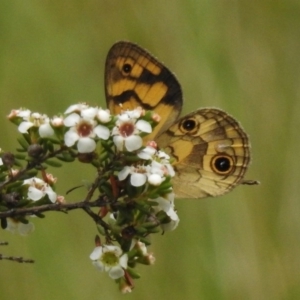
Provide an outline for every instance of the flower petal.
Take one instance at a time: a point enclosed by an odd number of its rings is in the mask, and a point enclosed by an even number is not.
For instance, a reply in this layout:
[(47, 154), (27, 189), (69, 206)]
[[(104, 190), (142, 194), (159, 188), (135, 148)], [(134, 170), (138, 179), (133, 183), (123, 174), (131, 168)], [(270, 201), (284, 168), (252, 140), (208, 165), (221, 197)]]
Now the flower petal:
[(80, 111), (88, 107), (85, 103), (80, 103), (76, 104), (69, 106), (65, 112), (65, 114), (66, 114), (76, 111)]
[(17, 233), (16, 232), (18, 228), (18, 225), (19, 221), (17, 221), (11, 218), (7, 218), (6, 221), (7, 219), (7, 227), (5, 229), (13, 233)]
[(137, 187), (144, 185), (146, 181), (146, 176), (145, 174), (137, 173), (133, 173), (131, 176), (130, 181), (131, 185)]
[(122, 251), (120, 247), (112, 245), (104, 245), (103, 249), (103, 253), (108, 252), (113, 252), (115, 256), (119, 257), (122, 253)]
[(114, 266), (116, 267), (112, 267), (109, 272), (109, 276), (113, 279), (117, 279), (124, 276), (125, 273), (123, 269), (119, 266)]
[(148, 177), (148, 181), (151, 185), (158, 186), (164, 181), (164, 177), (162, 177), (158, 174), (150, 174)]
[(134, 135), (128, 136), (130, 137), (125, 138), (125, 146), (128, 151), (134, 151), (140, 148), (141, 148), (142, 144), (142, 138), (140, 136)]
[(122, 181), (129, 175), (130, 171), (131, 170), (129, 166), (125, 166), (118, 174), (118, 178), (121, 182)]
[(77, 144), (77, 148), (80, 153), (89, 153), (94, 151), (96, 147), (96, 142), (92, 139), (88, 137), (84, 137), (79, 139)]
[(81, 114), (82, 118), (87, 119), (94, 119), (97, 113), (97, 108), (93, 107), (89, 107), (84, 109), (81, 111)]
[(39, 133), (41, 137), (48, 137), (54, 135), (54, 131), (53, 129), (49, 123), (44, 123), (46, 124), (42, 124), (39, 128)]
[(31, 185), (28, 189), (28, 198), (34, 201), (40, 200), (44, 195), (44, 194), (45, 193), (40, 190), (32, 186)]
[(52, 203), (55, 203), (57, 199), (57, 195), (52, 189), (49, 185), (46, 190), (47, 191), (45, 191), (49, 198)]
[(28, 129), (32, 127), (34, 124), (31, 122), (23, 121), (23, 123), (22, 121), (18, 127), (18, 131), (21, 133), (28, 133)]
[(166, 167), (168, 172), (168, 176), (169, 174), (172, 178), (173, 177), (175, 176), (175, 172), (173, 166), (171, 164), (167, 164), (165, 165)]
[(95, 247), (93, 251), (90, 255), (90, 259), (93, 260), (98, 260), (101, 256), (103, 251), (102, 250), (104, 249), (100, 246), (96, 246), (98, 247)]
[(128, 256), (126, 253), (122, 255), (119, 260), (119, 263), (121, 267), (126, 269), (127, 268)]
[(72, 130), (70, 130), (66, 132), (64, 137), (64, 141), (67, 147), (70, 147), (74, 145), (79, 138), (79, 135), (77, 134), (78, 133)]
[(35, 227), (33, 223), (30, 222), (26, 224), (20, 222), (18, 228), (19, 234), (23, 236), (27, 236), (29, 234), (34, 231)]
[(122, 151), (123, 149), (124, 138), (121, 136), (117, 135), (113, 137), (113, 141), (115, 145), (119, 151)]
[(25, 118), (29, 118), (31, 113), (32, 112), (28, 109), (24, 110), (20, 110), (18, 114), (18, 117)]
[(171, 215), (171, 217), (168, 213), (168, 215), (171, 219), (171, 221), (170, 222), (165, 224), (161, 224), (162, 229), (165, 231), (171, 231), (175, 229), (178, 225), (180, 220), (176, 212), (172, 209), (173, 211), (174, 212), (170, 213), (170, 209), (169, 212)]
[(138, 130), (139, 128), (139, 130), (147, 133), (151, 133), (152, 132), (152, 128), (150, 123), (144, 120), (138, 120), (135, 125)]
[(73, 113), (69, 115), (64, 119), (64, 125), (68, 127), (75, 126), (80, 121), (80, 117), (77, 113)]
[(94, 129), (94, 133), (100, 138), (106, 140), (109, 138), (110, 134), (110, 132), (108, 128), (102, 125), (97, 125)]
[(98, 261), (93, 261), (93, 265), (100, 271), (102, 271), (100, 272), (104, 271), (104, 266), (102, 262)]
[(140, 151), (139, 152), (137, 155), (142, 159), (147, 160), (152, 159), (153, 155), (156, 153), (156, 149), (150, 146), (148, 146), (146, 147)]
[(46, 183), (41, 179), (37, 177), (31, 177), (33, 178), (26, 179), (22, 182), (24, 182), (23, 185), (42, 185)]

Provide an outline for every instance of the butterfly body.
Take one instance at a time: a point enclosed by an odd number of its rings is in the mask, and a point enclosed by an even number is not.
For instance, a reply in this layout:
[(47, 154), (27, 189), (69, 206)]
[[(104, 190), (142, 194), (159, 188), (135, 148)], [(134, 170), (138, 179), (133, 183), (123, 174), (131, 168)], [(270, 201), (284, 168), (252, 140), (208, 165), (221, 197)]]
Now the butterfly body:
[(147, 110), (152, 110), (161, 116), (161, 120), (147, 140), (155, 140), (160, 148), (167, 152), (173, 158), (176, 174), (172, 181), (175, 195), (180, 198), (201, 198), (209, 196), (216, 196), (224, 194), (240, 183), (248, 183), (243, 178), (250, 160), (250, 149), (249, 140), (247, 135), (236, 120), (221, 110), (211, 108), (199, 109), (179, 119), (183, 103), (181, 88), (175, 76), (161, 63), (146, 51), (133, 43), (127, 42), (118, 42), (112, 46), (107, 56), (105, 72), (105, 88), (108, 107), (113, 113), (117, 114), (124, 110), (132, 110), (139, 106)]

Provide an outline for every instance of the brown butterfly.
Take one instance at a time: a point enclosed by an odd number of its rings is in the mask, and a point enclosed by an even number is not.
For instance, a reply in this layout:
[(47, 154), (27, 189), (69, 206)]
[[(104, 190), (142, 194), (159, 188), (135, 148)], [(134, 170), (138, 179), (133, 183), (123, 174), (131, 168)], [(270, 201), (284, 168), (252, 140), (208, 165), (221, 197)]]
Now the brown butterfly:
[(161, 63), (146, 51), (140, 47), (130, 42), (118, 42), (112, 46), (107, 55), (105, 70), (105, 83), (106, 99), (108, 107), (112, 113), (117, 114), (123, 110), (134, 109), (139, 106), (145, 109), (154, 111), (161, 116), (161, 121), (147, 140), (155, 140), (160, 148), (164, 149), (174, 160), (174, 166), (176, 174), (172, 181), (175, 194), (177, 198), (198, 198), (221, 195), (228, 192), (239, 184), (257, 184), (257, 182), (242, 180), (250, 161), (250, 146), (248, 137), (237, 121), (221, 110), (208, 108), (204, 109), (199, 109), (179, 119), (183, 103), (181, 87), (174, 75)]

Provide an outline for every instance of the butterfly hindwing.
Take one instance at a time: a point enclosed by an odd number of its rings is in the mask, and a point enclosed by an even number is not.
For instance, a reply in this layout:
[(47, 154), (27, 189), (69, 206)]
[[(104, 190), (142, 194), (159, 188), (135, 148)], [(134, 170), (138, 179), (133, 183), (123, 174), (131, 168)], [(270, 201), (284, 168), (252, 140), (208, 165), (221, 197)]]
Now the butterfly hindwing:
[(180, 119), (175, 123), (165, 132), (160, 135), (157, 139), (158, 144), (162, 147), (173, 157), (176, 174), (173, 180), (173, 186), (176, 196), (180, 198), (198, 198), (221, 195), (229, 191), (235, 186), (241, 182), (245, 173), (250, 160), (250, 147), (247, 135), (237, 121), (221, 110), (208, 108), (210, 109), (200, 109), (185, 116)]

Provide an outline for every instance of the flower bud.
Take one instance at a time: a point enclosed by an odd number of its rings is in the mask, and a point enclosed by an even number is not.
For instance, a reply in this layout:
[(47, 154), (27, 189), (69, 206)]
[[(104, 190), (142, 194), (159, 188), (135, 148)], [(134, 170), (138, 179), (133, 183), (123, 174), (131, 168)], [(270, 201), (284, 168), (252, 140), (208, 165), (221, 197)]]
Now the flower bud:
[(15, 159), (14, 154), (10, 153), (11, 152), (7, 152), (2, 154), (2, 161), (5, 166), (9, 168), (10, 168), (14, 165), (15, 161)]
[(39, 158), (43, 153), (43, 149), (41, 145), (37, 144), (32, 144), (31, 146), (30, 144), (27, 151), (29, 156), (35, 158)]

